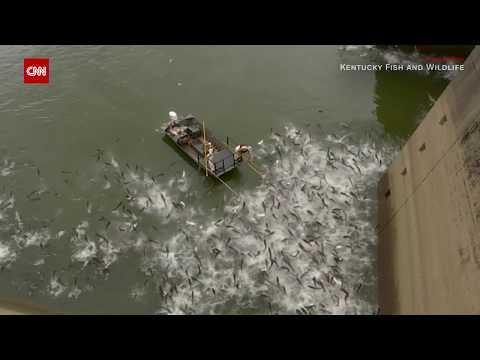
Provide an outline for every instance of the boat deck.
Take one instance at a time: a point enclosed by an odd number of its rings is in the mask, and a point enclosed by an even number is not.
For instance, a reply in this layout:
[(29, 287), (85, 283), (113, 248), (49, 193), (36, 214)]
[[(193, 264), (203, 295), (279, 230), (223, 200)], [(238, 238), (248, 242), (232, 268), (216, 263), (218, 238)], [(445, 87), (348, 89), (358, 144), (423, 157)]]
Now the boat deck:
[[(197, 164), (198, 164), (204, 169), (206, 168), (205, 163), (205, 148), (203, 132), (200, 122), (192, 116), (188, 116), (178, 122), (173, 128), (169, 126), (165, 130), (165, 134), (189, 157)], [(207, 169), (209, 173), (218, 177), (234, 169), (241, 162), (241, 158), (235, 158), (235, 154), (216, 138), (212, 134), (208, 129), (205, 129), (206, 140), (214, 146), (214, 153), (209, 157)]]

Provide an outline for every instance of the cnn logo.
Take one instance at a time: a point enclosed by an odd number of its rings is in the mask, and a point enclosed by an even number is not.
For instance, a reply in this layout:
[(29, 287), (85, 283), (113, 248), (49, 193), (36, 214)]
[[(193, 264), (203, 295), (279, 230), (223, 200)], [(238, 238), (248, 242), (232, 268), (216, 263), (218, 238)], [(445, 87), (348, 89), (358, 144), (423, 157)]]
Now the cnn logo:
[(49, 83), (49, 58), (25, 58), (24, 61), (24, 83), (37, 84), (45, 84)]

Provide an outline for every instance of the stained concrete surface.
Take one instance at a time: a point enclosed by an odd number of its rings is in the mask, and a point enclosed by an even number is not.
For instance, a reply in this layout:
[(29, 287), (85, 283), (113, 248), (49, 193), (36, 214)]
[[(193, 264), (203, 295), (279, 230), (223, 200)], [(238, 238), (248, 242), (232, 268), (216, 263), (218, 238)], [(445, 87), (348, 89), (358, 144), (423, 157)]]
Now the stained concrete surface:
[(480, 47), (476, 46), (465, 62), (465, 69), (451, 82), (401, 151), (381, 180), (378, 187), (379, 205), (378, 230), (379, 234), (378, 263), (380, 312), (386, 314), (480, 314)]

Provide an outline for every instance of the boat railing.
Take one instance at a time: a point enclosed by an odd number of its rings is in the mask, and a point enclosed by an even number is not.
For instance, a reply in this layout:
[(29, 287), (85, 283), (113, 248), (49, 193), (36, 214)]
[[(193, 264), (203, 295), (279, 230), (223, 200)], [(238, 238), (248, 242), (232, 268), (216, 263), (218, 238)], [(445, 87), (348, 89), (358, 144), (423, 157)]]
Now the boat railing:
[(222, 165), (221, 167), (217, 167), (218, 162), (216, 163), (214, 163), (214, 173), (216, 174), (220, 172), (224, 172), (225, 170), (225, 166), (224, 159), (222, 159)]
[[(225, 164), (225, 160), (228, 158), (224, 158), (213, 163), (213, 161), (211, 160), (207, 160), (213, 164), (213, 169), (209, 168), (210, 172), (211, 170), (215, 175), (222, 174), (227, 170)], [(199, 164), (203, 164), (205, 167), (205, 161), (204, 159), (200, 157), (200, 153), (197, 152), (197, 163)], [(233, 160), (233, 167), (235, 167), (241, 162), (241, 158), (237, 159), (235, 158), (234, 154), (232, 154)], [(208, 162), (207, 165), (208, 167)]]

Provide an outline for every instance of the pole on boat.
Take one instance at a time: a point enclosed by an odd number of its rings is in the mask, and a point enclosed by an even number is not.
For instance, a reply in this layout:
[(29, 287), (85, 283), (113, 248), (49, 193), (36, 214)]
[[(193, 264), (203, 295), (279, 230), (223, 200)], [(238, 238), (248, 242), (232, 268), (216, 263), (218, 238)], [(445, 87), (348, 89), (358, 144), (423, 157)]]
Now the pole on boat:
[(203, 128), (204, 141), (204, 145), (205, 161), (205, 165), (206, 175), (208, 178), (208, 174), (207, 157), (207, 144), (206, 139), (205, 124), (203, 118), (202, 120)]
[[(255, 173), (261, 177), (263, 176), (263, 173), (255, 167), (249, 156), (249, 158), (245, 159), (247, 164)], [(224, 143), (231, 151), (235, 153), (235, 150), (230, 147), (228, 143)], [(228, 140), (228, 137), (227, 138)]]
[(234, 194), (237, 196), (239, 196), (239, 194), (233, 190), (230, 186), (219, 177), (213, 173), (211, 174), (224, 185)]
[(260, 171), (256, 169), (250, 161), (251, 160), (247, 159), (247, 165), (256, 173), (257, 173), (261, 178), (263, 175)]

